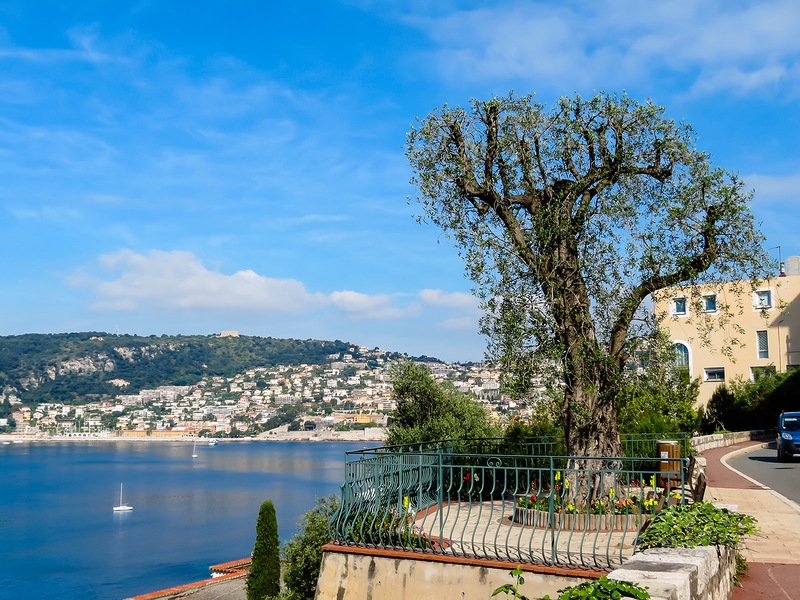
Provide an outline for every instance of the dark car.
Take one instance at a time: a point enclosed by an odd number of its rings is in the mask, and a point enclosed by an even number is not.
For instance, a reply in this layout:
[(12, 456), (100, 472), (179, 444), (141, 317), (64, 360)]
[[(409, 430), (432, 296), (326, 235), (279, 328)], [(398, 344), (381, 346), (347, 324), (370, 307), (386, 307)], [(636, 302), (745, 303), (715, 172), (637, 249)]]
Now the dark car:
[(780, 462), (784, 462), (794, 457), (800, 457), (800, 412), (783, 412), (778, 419), (777, 432), (777, 457)]

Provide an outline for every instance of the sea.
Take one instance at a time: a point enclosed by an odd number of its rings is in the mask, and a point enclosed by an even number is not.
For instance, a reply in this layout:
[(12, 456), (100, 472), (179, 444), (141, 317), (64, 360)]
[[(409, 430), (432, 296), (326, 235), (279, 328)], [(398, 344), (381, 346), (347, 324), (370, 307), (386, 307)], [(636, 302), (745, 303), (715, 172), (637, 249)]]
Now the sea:
[[(340, 493), (344, 475), (345, 452), (365, 448), (365, 442), (299, 442), (221, 441), (215, 446), (198, 443), (193, 456), (193, 443), (185, 441), (75, 441), (69, 440), (0, 444), (0, 600), (75, 599), (117, 600), (207, 578), (209, 566), (250, 556), (254, 545), (256, 520), (261, 503), (269, 499), (275, 504), (281, 540), (285, 542), (296, 533), (299, 517), (314, 506), (316, 498)], [(113, 507), (119, 504), (121, 484), (124, 503), (134, 507), (130, 512), (113, 512)]]

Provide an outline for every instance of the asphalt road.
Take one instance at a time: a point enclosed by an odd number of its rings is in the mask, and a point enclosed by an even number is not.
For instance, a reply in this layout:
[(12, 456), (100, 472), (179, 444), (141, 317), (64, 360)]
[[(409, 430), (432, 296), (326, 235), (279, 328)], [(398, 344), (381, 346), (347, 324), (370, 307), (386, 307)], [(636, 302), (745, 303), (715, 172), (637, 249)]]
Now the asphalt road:
[(732, 459), (728, 460), (728, 464), (735, 469), (757, 481), (773, 489), (796, 503), (800, 504), (800, 460), (782, 463), (778, 462), (775, 448), (773, 443), (771, 448), (761, 448), (738, 456)]

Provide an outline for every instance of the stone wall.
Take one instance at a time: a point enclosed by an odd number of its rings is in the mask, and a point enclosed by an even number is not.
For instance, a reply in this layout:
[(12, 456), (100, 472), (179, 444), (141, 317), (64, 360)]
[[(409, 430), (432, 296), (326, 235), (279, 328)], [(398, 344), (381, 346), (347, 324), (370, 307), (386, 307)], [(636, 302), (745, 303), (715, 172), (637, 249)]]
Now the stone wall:
[[(451, 557), (451, 560), (433, 559), (397, 551), (394, 556), (389, 552), (328, 548), (324, 553), (315, 600), (418, 600), (429, 598), (444, 600), (490, 600), (495, 589), (514, 581), (509, 572), (515, 565), (493, 561)], [(621, 567), (608, 574), (609, 578), (633, 582), (647, 588), (653, 600), (727, 600), (732, 596), (735, 564), (733, 551), (723, 546), (673, 549), (661, 548), (647, 550), (634, 556)], [(538, 598), (546, 594), (557, 599), (559, 589), (600, 577), (603, 571), (525, 565), (524, 580), (518, 591), (529, 598)]]
[(690, 441), (691, 446), (696, 452), (701, 453), (708, 449), (720, 447), (725, 447), (746, 441), (755, 440), (765, 440), (772, 439), (775, 435), (774, 430), (756, 430), (752, 431), (735, 432), (692, 437)]
[(676, 549), (660, 548), (650, 549), (635, 555), (621, 567), (609, 574), (609, 578), (633, 582), (648, 588), (652, 600), (727, 600), (732, 596), (735, 568), (734, 551), (725, 547), (697, 547)]
[[(490, 600), (495, 589), (506, 584), (515, 582), (509, 573), (517, 564), (462, 558), (448, 561), (428, 559), (398, 552), (396, 556), (335, 551), (324, 552), (315, 600), (421, 600), (432, 598), (439, 600)], [(537, 598), (546, 594), (557, 599), (558, 590), (601, 575), (598, 571), (581, 573), (578, 569), (540, 568), (540, 572), (525, 571), (524, 582), (519, 588), (519, 592), (530, 598)]]

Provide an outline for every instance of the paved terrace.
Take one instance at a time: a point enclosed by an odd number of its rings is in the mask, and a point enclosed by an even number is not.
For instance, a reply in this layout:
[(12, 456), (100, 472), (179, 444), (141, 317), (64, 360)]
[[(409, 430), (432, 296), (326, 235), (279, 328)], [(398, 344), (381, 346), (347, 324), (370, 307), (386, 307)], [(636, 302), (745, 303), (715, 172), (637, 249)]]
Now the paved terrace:
[(800, 506), (772, 490), (731, 469), (724, 460), (728, 457), (766, 446), (761, 442), (745, 442), (734, 446), (705, 450), (703, 454), (707, 461), (708, 487), (705, 500), (722, 505), (735, 505), (740, 512), (754, 516), (758, 520), (761, 531), (759, 535), (747, 539), (744, 553), (749, 565), (749, 574), (742, 582), (742, 587), (734, 589), (733, 600), (800, 600)]

